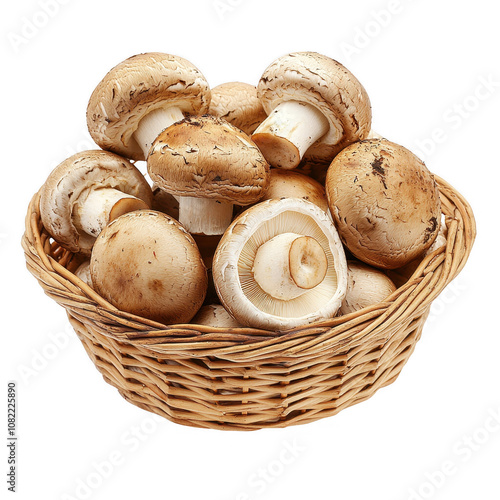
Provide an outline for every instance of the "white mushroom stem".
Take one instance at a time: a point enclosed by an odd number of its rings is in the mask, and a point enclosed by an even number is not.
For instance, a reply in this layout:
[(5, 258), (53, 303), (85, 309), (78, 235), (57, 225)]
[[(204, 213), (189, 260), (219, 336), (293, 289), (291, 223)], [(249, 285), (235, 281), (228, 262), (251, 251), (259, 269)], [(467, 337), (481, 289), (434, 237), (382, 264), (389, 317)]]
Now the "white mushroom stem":
[(204, 198), (186, 197), (179, 197), (179, 221), (191, 234), (210, 235), (222, 235), (231, 223), (233, 212), (233, 203)]
[(322, 247), (314, 238), (293, 233), (284, 233), (276, 236), (260, 246), (256, 253), (252, 271), (256, 282), (264, 291), (276, 299), (289, 300), (296, 298), (320, 284), (326, 276), (328, 264), (326, 255)]
[(308, 148), (329, 131), (330, 127), (328, 120), (319, 110), (309, 104), (296, 101), (288, 101), (280, 104), (272, 111), (264, 122), (257, 128), (252, 137), (268, 161), (273, 166), (288, 169), (294, 168), (298, 166)]
[(138, 127), (134, 133), (134, 138), (141, 148), (144, 154), (144, 158), (147, 158), (152, 144), (161, 132), (176, 122), (184, 119), (184, 114), (178, 107), (169, 107), (156, 109), (147, 114), (140, 122)]
[(121, 215), (132, 211), (150, 208), (144, 201), (133, 196), (112, 188), (101, 188), (97, 189), (89, 189), (85, 191), (80, 195), (76, 204), (73, 209), (73, 223), (77, 229), (86, 233), (93, 237), (97, 237), (107, 224)]

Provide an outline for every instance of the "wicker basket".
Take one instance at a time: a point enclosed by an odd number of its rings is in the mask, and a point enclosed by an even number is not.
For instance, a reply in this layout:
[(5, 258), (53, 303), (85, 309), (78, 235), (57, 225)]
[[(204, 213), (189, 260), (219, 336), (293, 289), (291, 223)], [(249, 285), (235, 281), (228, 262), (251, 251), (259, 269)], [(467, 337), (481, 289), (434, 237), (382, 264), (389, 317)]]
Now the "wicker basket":
[(106, 381), (115, 387), (126, 400), (143, 409), (153, 412), (179, 424), (227, 430), (247, 430), (303, 424), (336, 414), (342, 409), (368, 399), (380, 388), (393, 382), (410, 356), (421, 334), (431, 303), (462, 269), (469, 255), (476, 233), (472, 210), (464, 198), (444, 181), (436, 177), (441, 195), (442, 207), (448, 229), (447, 245), (425, 258), (409, 280), (384, 302), (345, 316), (277, 333), (249, 328), (217, 329), (192, 324), (166, 326), (117, 310), (71, 273), (79, 263), (78, 257), (51, 241), (40, 221), (38, 193), (31, 201), (26, 220), (26, 231), (22, 240), (28, 268), (48, 295), (66, 309), (71, 323), (89, 356)]

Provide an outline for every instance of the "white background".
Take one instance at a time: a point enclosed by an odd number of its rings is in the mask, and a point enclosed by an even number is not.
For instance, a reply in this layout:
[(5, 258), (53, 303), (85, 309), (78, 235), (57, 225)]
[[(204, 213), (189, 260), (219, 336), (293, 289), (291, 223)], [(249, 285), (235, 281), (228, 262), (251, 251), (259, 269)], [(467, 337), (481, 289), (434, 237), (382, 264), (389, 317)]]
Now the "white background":
[[(468, 2), (420, 0), (386, 0), (349, 2), (306, 0), (136, 1), (50, 0), (43, 11), (43, 0), (3, 2), (1, 20), (1, 136), (2, 140), (0, 250), (2, 269), (2, 398), (6, 398), (6, 380), (18, 380), (18, 499), (135, 498), (212, 500), (338, 498), (378, 500), (500, 498), (500, 377), (498, 321), (498, 208), (500, 79), (498, 13), (492, 0)], [(28, 201), (57, 163), (77, 151), (94, 147), (86, 130), (85, 111), (91, 91), (109, 69), (122, 60), (139, 52), (162, 51), (184, 56), (200, 68), (212, 86), (235, 80), (256, 84), (267, 64), (289, 51), (317, 50), (342, 62), (361, 80), (371, 98), (375, 130), (422, 155), (429, 168), (461, 191), (475, 209), (479, 235), (467, 266), (435, 303), (422, 338), (398, 380), (366, 402), (315, 423), (281, 430), (227, 433), (183, 427), (158, 418), (131, 405), (103, 381), (67, 324), (63, 309), (48, 298), (26, 269), (20, 243)], [(7, 447), (1, 445), (2, 495), (6, 492)]]

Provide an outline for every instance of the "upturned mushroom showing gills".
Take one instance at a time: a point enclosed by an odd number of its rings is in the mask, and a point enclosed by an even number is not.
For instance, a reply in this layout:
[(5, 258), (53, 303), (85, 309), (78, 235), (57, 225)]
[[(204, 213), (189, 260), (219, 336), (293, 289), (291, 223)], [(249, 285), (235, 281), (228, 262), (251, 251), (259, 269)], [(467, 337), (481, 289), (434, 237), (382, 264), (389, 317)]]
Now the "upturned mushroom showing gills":
[(258, 95), (268, 116), (266, 120), (257, 128), (252, 137), (261, 150), (271, 166), (287, 169), (296, 168), (306, 153), (316, 162), (330, 162), (337, 153), (353, 142), (366, 138), (371, 128), (371, 107), (369, 98), (364, 88), (351, 72), (338, 62), (326, 56), (312, 52), (290, 53), (278, 59), (265, 70), (258, 85)]
[(395, 291), (396, 287), (392, 280), (381, 271), (359, 262), (352, 261), (348, 261), (347, 265), (348, 269), (347, 290), (346, 296), (341, 306), (340, 311), (341, 314), (346, 314), (360, 310), (383, 301)]
[(355, 257), (364, 262), (379, 268), (390, 269), (401, 267), (422, 254), (431, 246), (439, 231), (441, 213), (439, 193), (435, 180), (422, 161), (404, 147), (383, 139), (372, 139), (356, 143), (346, 148), (335, 157), (328, 170), (326, 181), (326, 190), (331, 213), (342, 240)]
[(131, 211), (150, 208), (153, 196), (151, 188), (140, 171), (127, 160), (111, 152), (95, 150), (78, 153), (65, 160), (52, 171), (41, 190), (40, 197), (40, 211), (43, 224), (51, 236), (65, 248), (73, 252), (80, 252), (89, 256), (96, 237), (109, 222), (123, 214)]
[(90, 269), (94, 289), (104, 298), (121, 310), (165, 324), (188, 323), (203, 304), (207, 288), (207, 273), (198, 249), (191, 235), (174, 219), (162, 213), (149, 210), (142, 210), (123, 215), (109, 224), (97, 239), (92, 252)]
[(267, 117), (261, 102), (257, 95), (257, 90), (255, 86), (249, 84), (238, 82), (230, 82), (219, 85), (211, 90), (211, 101), (209, 110), (209, 114), (223, 119), (242, 130), (248, 134), (252, 134), (255, 130)]
[(257, 147), (245, 133), (221, 119), (208, 115), (198, 117), (191, 117), (177, 123), (162, 132), (154, 143), (147, 161), (148, 172), (155, 185), (177, 197), (179, 201), (179, 220), (189, 232), (194, 234), (221, 235), (231, 222), (233, 213), (233, 204), (245, 206), (257, 202), (264, 193), (269, 184), (269, 166)]
[(236, 218), (224, 234), (216, 251), (213, 263), (213, 276), (216, 290), (222, 304), (239, 323), (247, 326), (271, 330), (278, 329), (282, 330), (332, 317), (336, 314), (346, 293), (347, 281), (347, 266), (343, 248), (335, 228), (325, 212), (312, 203), (298, 198), (284, 198), (265, 201), (251, 207)]
[(168, 54), (153, 52), (132, 56), (111, 69), (92, 93), (87, 110), (87, 124), (91, 136), (100, 147), (134, 160), (145, 160), (151, 145), (160, 132), (174, 123), (183, 119), (186, 114), (202, 114), (207, 112), (210, 102), (210, 89), (205, 77), (192, 63), (180, 57)]

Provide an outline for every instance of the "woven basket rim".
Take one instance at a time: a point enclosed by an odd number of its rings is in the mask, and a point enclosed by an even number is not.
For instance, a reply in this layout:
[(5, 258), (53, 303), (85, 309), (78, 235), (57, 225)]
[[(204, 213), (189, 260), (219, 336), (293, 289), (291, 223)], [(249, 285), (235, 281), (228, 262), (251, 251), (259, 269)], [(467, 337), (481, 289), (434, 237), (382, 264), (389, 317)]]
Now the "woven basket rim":
[(184, 354), (188, 356), (203, 355), (229, 356), (233, 359), (243, 356), (248, 359), (275, 351), (294, 357), (307, 355), (308, 349), (322, 343), (329, 349), (335, 346), (355, 345), (359, 342), (376, 342), (384, 330), (384, 324), (387, 320), (401, 322), (417, 311), (423, 310), (460, 272), (468, 259), (476, 234), (476, 224), (472, 210), (466, 199), (449, 184), (438, 176), (434, 175), (440, 192), (442, 209), (448, 230), (447, 245), (438, 249), (424, 259), (407, 282), (400, 287), (383, 302), (350, 314), (277, 332), (246, 327), (242, 328), (217, 328), (194, 324), (163, 325), (135, 315), (121, 311), (107, 302), (69, 270), (76, 267), (79, 256), (64, 249), (52, 241), (42, 224), (39, 211), (39, 192), (35, 193), (29, 205), (25, 221), (26, 229), (22, 239), (28, 270), (36, 277), (46, 294), (65, 307), (70, 315), (83, 323), (90, 322), (104, 335), (120, 342), (131, 343), (151, 352)]

